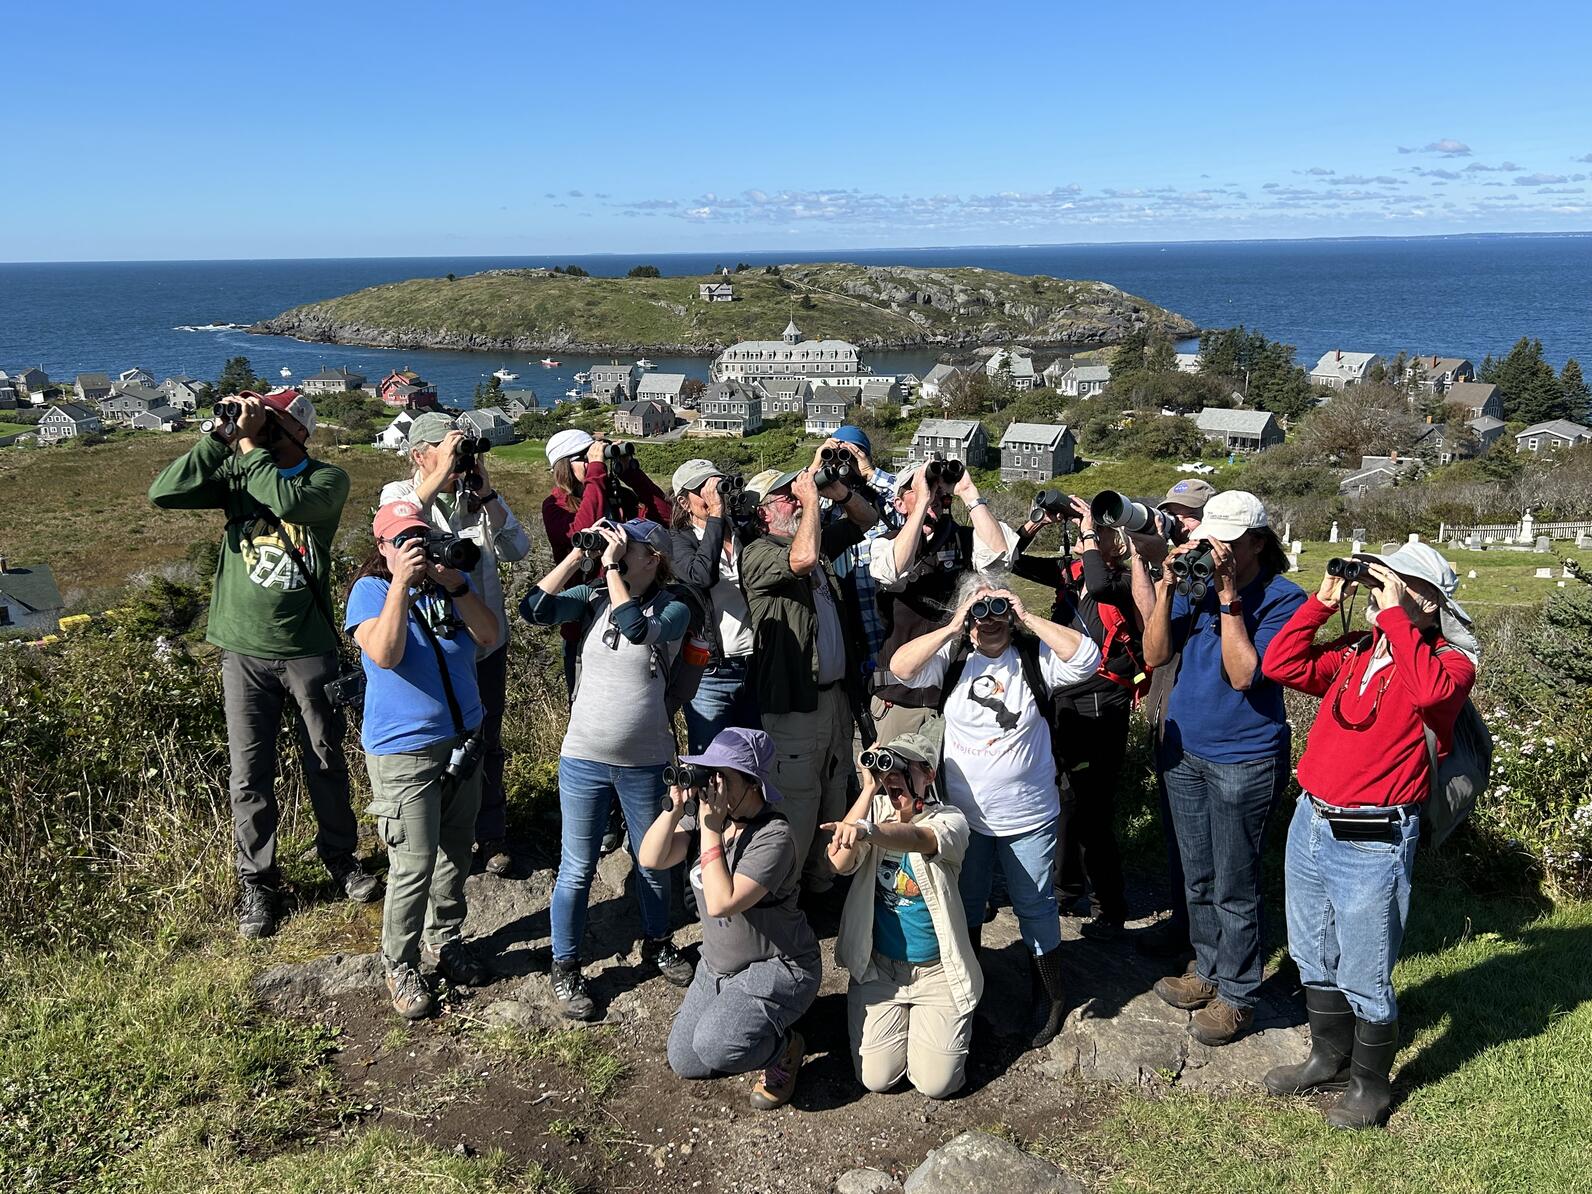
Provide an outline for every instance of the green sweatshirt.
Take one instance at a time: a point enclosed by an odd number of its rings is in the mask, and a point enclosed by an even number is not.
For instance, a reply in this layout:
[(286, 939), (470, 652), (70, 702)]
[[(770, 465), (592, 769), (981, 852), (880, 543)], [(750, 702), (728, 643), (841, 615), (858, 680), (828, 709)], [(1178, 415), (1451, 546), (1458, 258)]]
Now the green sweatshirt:
[[(296, 476), (284, 476), (263, 448), (239, 456), (213, 436), (205, 435), (183, 456), (172, 462), (153, 482), (148, 493), (154, 505), (169, 509), (220, 509), (228, 517), (215, 575), (207, 639), (226, 650), (262, 659), (290, 659), (330, 653), (336, 648), (335, 632), (319, 612), (301, 571), (285, 551), (297, 550), (330, 606), (329, 572), (332, 543), (350, 487), (348, 475), (338, 467), (311, 459)], [(262, 506), (278, 515), (288, 542), (258, 512)]]

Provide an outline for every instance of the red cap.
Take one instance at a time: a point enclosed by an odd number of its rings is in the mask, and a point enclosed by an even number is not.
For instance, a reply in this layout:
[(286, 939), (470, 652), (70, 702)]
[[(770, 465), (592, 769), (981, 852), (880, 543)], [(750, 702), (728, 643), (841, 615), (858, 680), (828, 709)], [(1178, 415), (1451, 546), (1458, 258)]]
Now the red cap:
[(416, 503), (406, 500), (397, 500), (383, 505), (376, 514), (373, 523), (373, 532), (377, 541), (390, 541), (401, 532), (408, 529), (428, 530), (429, 526), (420, 515), (420, 508)]

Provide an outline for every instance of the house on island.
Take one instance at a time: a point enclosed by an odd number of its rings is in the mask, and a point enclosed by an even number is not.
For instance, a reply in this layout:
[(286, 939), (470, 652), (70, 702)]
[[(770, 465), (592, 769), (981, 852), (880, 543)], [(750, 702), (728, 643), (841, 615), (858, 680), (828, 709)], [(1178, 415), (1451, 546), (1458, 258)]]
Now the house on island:
[(42, 367), (28, 367), (11, 376), (20, 399), (27, 398), (36, 406), (42, 404), (42, 398), (38, 397), (50, 386), (50, 379)]
[(1403, 382), (1429, 394), (1446, 394), (1457, 382), (1475, 382), (1475, 368), (1472, 362), (1463, 358), (1446, 358), (1432, 354), (1411, 357), (1407, 360)]
[(137, 385), (153, 389), (157, 385), (154, 377), (149, 371), (137, 366), (122, 372), (118, 377), (117, 382), (119, 386)]
[(999, 348), (989, 356), (984, 367), (986, 375), (991, 381), (999, 382), (1005, 377), (1015, 390), (1029, 390), (1039, 387), (1041, 380), (1040, 375), (1035, 370), (1030, 351), (1021, 345), (1008, 348)]
[(405, 409), (398, 412), (390, 423), (378, 436), (372, 446), (378, 449), (397, 452), (404, 452), (408, 450), (408, 431), (418, 413), (416, 410)]
[(108, 375), (103, 373), (85, 373), (77, 375), (74, 383), (73, 390), (78, 403), (86, 405), (98, 404), (110, 396), (112, 383)]
[(936, 364), (925, 376), (919, 385), (919, 397), (922, 402), (940, 404), (949, 399), (956, 396), (970, 374), (965, 367), (947, 364)]
[(727, 280), (713, 282), (699, 284), (698, 295), (700, 301), (709, 302), (734, 302), (733, 285)]
[(918, 463), (936, 459), (957, 459), (969, 468), (984, 467), (988, 453), (988, 434), (977, 419), (924, 419), (918, 427), (908, 451), (908, 463)]
[(513, 419), (500, 407), (490, 406), (463, 411), (455, 420), (455, 427), (466, 434), (484, 438), (494, 446), (502, 446), (516, 442), (517, 437)]
[(538, 407), (537, 398), (533, 390), (525, 388), (502, 390), (500, 404), (502, 410), (516, 421), (525, 414), (535, 411)]
[(762, 414), (761, 399), (755, 391), (736, 379), (713, 382), (701, 394), (699, 427), (705, 430), (729, 435), (742, 436), (760, 430), (762, 426)]
[(209, 383), (183, 375), (164, 379), (156, 389), (165, 397), (167, 404), (181, 411), (192, 412), (196, 411), (200, 403), (208, 400), (210, 389)]
[(1467, 421), (1466, 425), (1476, 438), (1478, 446), (1477, 450), (1478, 454), (1484, 453), (1505, 434), (1508, 425), (1502, 419), (1488, 415), (1481, 415)]
[(1458, 381), (1449, 386), (1444, 396), (1449, 406), (1463, 406), (1468, 419), (1473, 419), (1484, 416), (1502, 420), (1504, 411), (1502, 396), (1496, 384), (1467, 381)]
[(155, 407), (169, 405), (165, 396), (156, 388), (138, 383), (124, 383), (118, 382), (113, 385), (111, 394), (99, 404), (99, 410), (107, 423), (130, 426), (134, 417)]
[(6, 373), (0, 370), (0, 410), (15, 410), (19, 404), (19, 398), (15, 383)]
[(662, 434), (672, 429), (675, 419), (672, 404), (659, 400), (639, 398), (635, 401), (618, 405), (613, 416), (614, 431), (619, 434), (640, 437), (647, 437)]
[(1341, 496), (1362, 496), (1371, 491), (1392, 487), (1418, 476), (1421, 470), (1421, 460), (1417, 457), (1404, 457), (1395, 454), (1387, 456), (1362, 455), (1359, 467), (1341, 480), (1338, 488)]
[(647, 401), (660, 402), (671, 407), (682, 403), (682, 392), (688, 377), (682, 373), (668, 373), (648, 372), (643, 374), (635, 388), (634, 395), (636, 401)]
[(182, 428), (186, 422), (183, 412), (171, 406), (162, 404), (137, 413), (132, 418), (130, 424), (134, 430), (150, 430), (162, 432), (173, 432)]
[(865, 406), (884, 406), (899, 407), (905, 400), (906, 392), (899, 381), (886, 378), (869, 378), (863, 382), (859, 396), (860, 403)]
[(365, 387), (367, 379), (364, 375), (343, 367), (323, 370), (306, 378), (301, 379), (299, 387), (302, 392), (310, 396), (345, 392), (359, 392)]
[(1340, 390), (1365, 382), (1372, 369), (1382, 363), (1378, 354), (1333, 350), (1324, 354), (1308, 375), (1309, 384)]
[(834, 434), (846, 422), (852, 405), (852, 387), (819, 386), (814, 388), (806, 406), (804, 427), (806, 434), (826, 437)]
[(1075, 466), (1076, 437), (1068, 426), (1014, 422), (1008, 426), (1000, 441), (1002, 481), (1043, 481), (1070, 474)]
[(1558, 419), (1536, 424), (1515, 435), (1516, 450), (1534, 453), (1550, 452), (1592, 442), (1592, 431), (1586, 427), (1568, 420)]
[(1111, 372), (1109, 365), (1074, 365), (1065, 370), (1055, 384), (1061, 394), (1071, 397), (1089, 397), (1100, 393), (1110, 384)]
[(858, 348), (849, 342), (831, 339), (807, 341), (792, 319), (778, 341), (744, 341), (733, 344), (715, 359), (710, 372), (713, 381), (742, 380), (773, 376), (790, 375), (812, 377), (855, 377), (862, 372)]
[(38, 442), (42, 445), (58, 444), (68, 439), (81, 437), (100, 432), (103, 428), (100, 416), (87, 407), (73, 403), (63, 403), (49, 408), (42, 417), (37, 428)]
[(605, 403), (629, 402), (635, 398), (642, 370), (634, 364), (626, 365), (613, 362), (608, 364), (590, 366), (588, 370), (588, 382), (592, 395), (597, 401)]
[(1479, 416), (1456, 426), (1448, 423), (1432, 423), (1423, 429), (1414, 446), (1414, 451), (1431, 460), (1444, 465), (1485, 453), (1504, 433), (1506, 425), (1503, 421), (1489, 416)]
[(1174, 367), (1177, 372), (1185, 374), (1198, 374), (1201, 370), (1201, 355), (1197, 353), (1181, 353), (1174, 353)]
[(764, 418), (772, 418), (795, 414), (805, 416), (807, 405), (814, 393), (814, 388), (807, 378), (796, 376), (759, 378), (751, 384), (761, 397)]
[(47, 632), (55, 630), (65, 604), (50, 568), (42, 564), (14, 568), (4, 556), (0, 556), (0, 630), (22, 629)]
[(435, 387), (423, 379), (414, 370), (403, 368), (392, 372), (378, 384), (378, 395), (386, 405), (416, 409), (434, 409), (438, 403), (438, 395)]
[(1196, 425), (1208, 440), (1219, 443), (1224, 451), (1244, 453), (1257, 452), (1284, 443), (1285, 436), (1273, 412), (1253, 409), (1207, 408), (1201, 410), (1195, 419)]

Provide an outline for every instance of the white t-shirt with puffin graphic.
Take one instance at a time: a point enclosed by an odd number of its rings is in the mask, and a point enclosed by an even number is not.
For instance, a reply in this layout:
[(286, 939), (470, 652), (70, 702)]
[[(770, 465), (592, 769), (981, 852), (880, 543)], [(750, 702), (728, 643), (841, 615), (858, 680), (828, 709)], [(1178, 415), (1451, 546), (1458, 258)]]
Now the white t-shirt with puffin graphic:
[[(962, 811), (974, 833), (1006, 837), (1020, 835), (1055, 820), (1060, 809), (1050, 731), (1027, 684), (1016, 648), (1010, 645), (1001, 656), (990, 658), (973, 649), (945, 706), (944, 764), (947, 801)], [(1038, 655), (1041, 676), (1052, 691), (1093, 675), (1100, 662), (1099, 648), (1085, 636), (1071, 659), (1062, 659), (1040, 642)], [(956, 640), (944, 645), (905, 685), (912, 687), (932, 687), (943, 681)]]

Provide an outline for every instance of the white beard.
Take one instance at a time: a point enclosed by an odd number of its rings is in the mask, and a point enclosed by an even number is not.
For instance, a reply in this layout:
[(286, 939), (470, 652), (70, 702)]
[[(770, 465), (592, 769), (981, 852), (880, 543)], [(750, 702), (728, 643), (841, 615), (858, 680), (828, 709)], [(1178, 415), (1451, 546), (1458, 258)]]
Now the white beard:
[(793, 511), (783, 511), (776, 515), (771, 515), (768, 521), (768, 529), (771, 534), (780, 537), (793, 537), (798, 529), (801, 514), (799, 510)]

